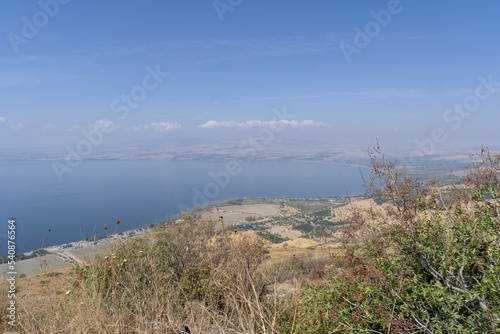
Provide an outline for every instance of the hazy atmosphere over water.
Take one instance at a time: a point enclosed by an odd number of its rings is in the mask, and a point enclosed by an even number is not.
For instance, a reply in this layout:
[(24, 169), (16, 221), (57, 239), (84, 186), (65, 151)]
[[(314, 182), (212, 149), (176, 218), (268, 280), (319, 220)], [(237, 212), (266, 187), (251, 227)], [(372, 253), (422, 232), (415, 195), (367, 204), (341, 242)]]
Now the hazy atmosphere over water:
[[(384, 138), (386, 145), (406, 145), (409, 151), (418, 147), (414, 140), (431, 139), (434, 128), (442, 129), (447, 140), (437, 143), (436, 150), (451, 147), (477, 147), (484, 143), (498, 146), (497, 125), (500, 120), (498, 86), (498, 3), (494, 1), (471, 2), (467, 1), (296, 1), (292, 2), (234, 1), (232, 6), (223, 1), (112, 1), (92, 2), (73, 0), (43, 6), (36, 2), (9, 0), (0, 14), (0, 34), (3, 38), (0, 56), (2, 104), (0, 108), (0, 150), (9, 158), (25, 155), (63, 158), (85, 138), (81, 131), (95, 129), (105, 121), (117, 128), (92, 147), (90, 155), (97, 155), (102, 151), (136, 155), (138, 151), (244, 139), (275, 117), (271, 110), (287, 108), (291, 118), (279, 140), (294, 138), (298, 144), (359, 145), (366, 147), (376, 138)], [(475, 108), (470, 100), (472, 111), (446, 111), (475, 93), (475, 88), (490, 76), (494, 84), (487, 88), (494, 91)]]
[[(5, 172), (0, 175), (2, 187), (0, 191), (0, 216), (5, 217), (16, 217), (18, 225), (18, 251), (23, 252), (41, 248), (43, 239), (47, 237), (44, 246), (51, 246), (81, 240), (96, 234), (100, 237), (106, 233), (101, 227), (121, 219), (120, 232), (162, 221), (187, 208), (218, 200), (251, 196), (260, 196), (271, 198), (282, 196), (315, 197), (358, 193), (362, 191), (360, 171), (355, 167), (302, 162), (253, 162), (241, 164), (241, 172), (227, 180), (221, 178), (217, 184), (211, 176), (217, 175), (226, 169), (226, 163), (218, 162), (176, 161), (87, 161), (64, 182), (59, 183), (53, 173), (49, 162), (1, 162), (0, 167)], [(224, 187), (213, 187), (206, 190), (204, 186), (216, 184), (223, 185), (228, 184)], [(6, 256), (6, 249), (0, 249), (0, 256)], [(50, 227), (50, 234), (45, 234)]]

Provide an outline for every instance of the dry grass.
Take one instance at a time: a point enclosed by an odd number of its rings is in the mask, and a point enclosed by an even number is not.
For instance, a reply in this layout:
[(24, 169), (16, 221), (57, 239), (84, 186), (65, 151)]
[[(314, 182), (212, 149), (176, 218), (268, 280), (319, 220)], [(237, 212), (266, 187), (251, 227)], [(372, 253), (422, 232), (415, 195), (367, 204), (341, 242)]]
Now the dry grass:
[[(16, 330), (20, 333), (180, 333), (188, 330), (192, 333), (277, 333), (277, 324), (282, 296), (299, 291), (302, 281), (295, 279), (307, 271), (305, 263), (323, 251), (306, 249), (302, 244), (285, 249), (270, 248), (268, 243), (252, 233), (236, 233), (232, 230), (220, 231), (214, 236), (213, 223), (190, 217), (186, 218), (168, 227), (161, 227), (143, 237), (131, 239), (123, 244), (108, 244), (108, 252), (88, 265), (82, 265), (18, 279), (16, 298), (18, 309), (18, 324)], [(6, 309), (8, 301), (4, 292), (0, 299), (1, 307)], [(3, 333), (12, 329), (3, 321), (0, 327)]]

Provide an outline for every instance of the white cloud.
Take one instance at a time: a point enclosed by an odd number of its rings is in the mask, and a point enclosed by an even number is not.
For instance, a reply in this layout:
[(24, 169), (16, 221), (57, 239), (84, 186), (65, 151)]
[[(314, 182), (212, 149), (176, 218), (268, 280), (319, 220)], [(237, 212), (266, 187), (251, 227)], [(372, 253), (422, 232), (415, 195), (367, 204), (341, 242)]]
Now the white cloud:
[(65, 131), (69, 132), (73, 132), (81, 129), (82, 128), (81, 126), (76, 124), (73, 124)]
[(52, 123), (49, 123), (42, 126), (42, 131), (45, 132), (51, 132), (60, 131), (60, 129)]
[(0, 124), (4, 123), (5, 121), (6, 123), (6, 119), (2, 117), (0, 117)]
[(160, 132), (164, 132), (169, 131), (178, 130), (182, 129), (182, 126), (177, 122), (160, 122), (158, 123), (153, 123), (144, 125), (140, 125), (136, 127), (132, 127), (134, 131), (149, 130)]
[(89, 123), (89, 128), (93, 130), (104, 129), (107, 131), (115, 130), (119, 128), (119, 125), (109, 120), (99, 120), (90, 125)]
[(239, 123), (233, 120), (224, 122), (220, 122), (213, 120), (211, 120), (206, 123), (199, 125), (198, 128), (240, 128), (263, 127), (273, 127), (277, 128), (282, 127), (299, 128), (324, 127), (329, 125), (323, 122), (318, 122), (311, 120), (298, 121), (292, 120), (265, 121), (251, 120), (244, 122)]
[(15, 130), (19, 130), (23, 128), (24, 128), (24, 124), (20, 123), (15, 124), (11, 125), (11, 129)]
[(206, 123), (198, 126), (198, 128), (233, 128), (238, 126), (238, 123), (234, 122), (236, 121), (224, 122), (218, 122), (214, 120), (211, 120)]
[(47, 130), (49, 130), (57, 128), (53, 123), (49, 123), (44, 125), (43, 125), (42, 129)]

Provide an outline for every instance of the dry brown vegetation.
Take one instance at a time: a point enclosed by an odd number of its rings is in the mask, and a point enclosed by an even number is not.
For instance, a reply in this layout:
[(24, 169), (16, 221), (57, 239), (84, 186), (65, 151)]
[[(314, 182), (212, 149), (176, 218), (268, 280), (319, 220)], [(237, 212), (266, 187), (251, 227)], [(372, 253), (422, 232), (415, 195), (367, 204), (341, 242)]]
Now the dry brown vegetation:
[[(305, 274), (313, 270), (316, 264), (314, 257), (324, 252), (317, 250), (306, 249), (304, 245), (291, 246), (288, 250), (270, 250), (269, 243), (251, 232), (237, 232), (233, 230), (222, 230), (214, 234), (214, 222), (187, 215), (180, 220), (159, 226), (152, 232), (142, 237), (132, 239), (122, 244), (109, 243), (107, 252), (103, 255), (98, 255), (93, 263), (18, 279), (16, 297), (18, 308), (18, 320), (17, 331), (24, 333), (207, 333), (277, 333), (276, 323), (279, 316), (278, 307), (283, 301), (279, 298), (297, 292), (306, 278)], [(6, 294), (2, 294), (1, 305), (5, 309), (8, 302)], [(4, 332), (11, 329), (3, 320), (0, 327)]]

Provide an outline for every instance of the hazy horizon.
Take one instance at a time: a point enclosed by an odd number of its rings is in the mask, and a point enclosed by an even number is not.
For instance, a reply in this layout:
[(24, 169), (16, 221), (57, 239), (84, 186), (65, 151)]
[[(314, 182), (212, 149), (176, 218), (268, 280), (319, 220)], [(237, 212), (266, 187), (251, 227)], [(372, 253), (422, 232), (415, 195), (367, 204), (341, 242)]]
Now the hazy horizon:
[(444, 1), (438, 4), (419, 1), (319, 1), (312, 5), (305, 1), (283, 4), (260, 1), (208, 2), (183, 1), (174, 3), (155, 1), (138, 4), (130, 1), (95, 3), (61, 0), (43, 0), (39, 2), (9, 1), (0, 21), (0, 31), (4, 35), (0, 64), (4, 74), (0, 80), (3, 103), (0, 109), (0, 151), (17, 150), (22, 153), (49, 149), (64, 155), (68, 146), (76, 150), (81, 142), (90, 140), (92, 148), (82, 148), (82, 158), (104, 148), (120, 151), (136, 147), (147, 150), (166, 146), (187, 147), (201, 142), (224, 144), (254, 136), (264, 129), (279, 125), (283, 129), (268, 145), (291, 139), (312, 145), (369, 147), (379, 137), (386, 146), (403, 146), (425, 154), (440, 150), (500, 145), (497, 133), (500, 79), (497, 64), (498, 47), (494, 42), (499, 33), (495, 1), (476, 3)]

